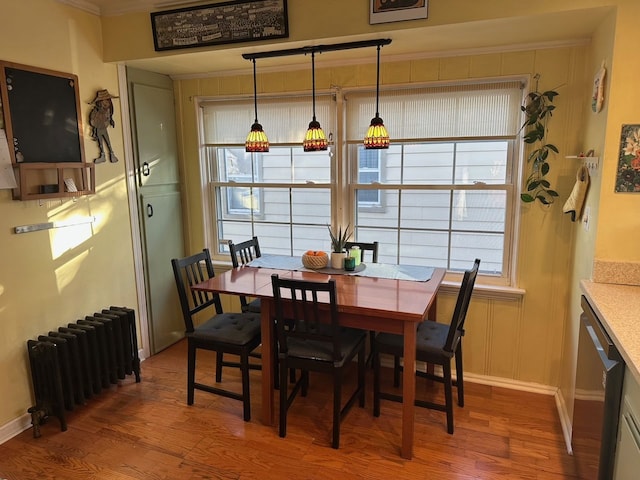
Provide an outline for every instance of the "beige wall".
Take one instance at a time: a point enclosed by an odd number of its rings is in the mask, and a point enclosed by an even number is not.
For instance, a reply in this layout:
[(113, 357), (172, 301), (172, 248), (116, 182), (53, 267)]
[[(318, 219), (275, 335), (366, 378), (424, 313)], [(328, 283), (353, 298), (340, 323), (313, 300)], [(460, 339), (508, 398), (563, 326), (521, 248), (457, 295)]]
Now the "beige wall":
[[(604, 163), (602, 163), (599, 168), (590, 172), (590, 184), (584, 207), (590, 209), (590, 224), (587, 232), (581, 222), (576, 222), (572, 227), (574, 231), (573, 242), (574, 260), (568, 281), (570, 285), (570, 306), (564, 332), (562, 369), (559, 387), (563, 403), (566, 407), (568, 418), (573, 415), (573, 400), (574, 378), (577, 350), (579, 318), (581, 312), (579, 280), (591, 278), (597, 232), (599, 228), (607, 228), (608, 221), (599, 226), (597, 220), (602, 217), (599, 212), (600, 194), (603, 182)], [(611, 82), (608, 77), (606, 80), (605, 99), (601, 112), (596, 113), (591, 110), (590, 99), (585, 96), (582, 120), (583, 129), (579, 132), (583, 152), (593, 148), (601, 162), (611, 163), (616, 163), (603, 157), (605, 150), (605, 132), (609, 113)], [(585, 74), (586, 89), (591, 90), (593, 78), (604, 62), (609, 78), (612, 74), (612, 58), (614, 34), (616, 22), (616, 13), (612, 12), (594, 33), (592, 42), (588, 49)], [(609, 189), (613, 191), (612, 180), (609, 184)], [(576, 169), (581, 163), (575, 163)]]
[[(24, 415), (32, 403), (32, 397), (26, 350), (26, 340), (113, 304), (127, 305), (136, 308), (136, 299), (124, 164), (122, 160), (115, 164), (106, 163), (96, 167), (97, 193), (76, 200), (12, 201), (10, 190), (0, 190), (0, 216), (3, 226), (0, 232), (0, 322), (2, 330), (0, 337), (0, 390), (0, 427)], [(95, 96), (96, 90), (106, 88), (115, 95), (118, 91), (116, 67), (103, 63), (101, 58), (102, 42), (99, 18), (49, 0), (33, 0), (21, 1), (0, 0), (0, 59), (13, 62), (76, 74), (79, 78), (81, 110), (84, 124), (91, 108), (88, 104)], [(97, 221), (91, 226), (61, 228), (18, 235), (13, 233), (14, 226), (70, 220), (95, 216)], [(109, 131), (115, 151), (124, 158), (119, 100), (114, 100), (116, 127)], [(85, 152), (90, 160), (98, 155), (97, 147), (85, 127), (84, 136)]]

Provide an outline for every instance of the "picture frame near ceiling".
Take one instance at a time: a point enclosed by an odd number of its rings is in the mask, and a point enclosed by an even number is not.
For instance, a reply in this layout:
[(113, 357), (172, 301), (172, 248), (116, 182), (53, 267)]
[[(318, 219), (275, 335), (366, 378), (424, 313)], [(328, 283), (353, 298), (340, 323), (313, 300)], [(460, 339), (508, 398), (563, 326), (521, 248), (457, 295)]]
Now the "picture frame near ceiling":
[(375, 24), (428, 18), (428, 0), (370, 0), (369, 19), (370, 24)]
[(226, 2), (150, 13), (155, 50), (160, 51), (254, 41), (281, 38), (287, 38), (289, 34), (288, 27), (287, 0), (237, 0)]

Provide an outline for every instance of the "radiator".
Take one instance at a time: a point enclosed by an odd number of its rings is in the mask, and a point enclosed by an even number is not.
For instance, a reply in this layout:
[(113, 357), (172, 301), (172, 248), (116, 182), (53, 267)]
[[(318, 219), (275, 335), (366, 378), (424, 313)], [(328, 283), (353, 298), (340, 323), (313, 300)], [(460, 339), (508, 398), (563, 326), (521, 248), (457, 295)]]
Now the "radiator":
[(40, 426), (50, 415), (58, 418), (62, 432), (67, 430), (65, 411), (73, 411), (76, 406), (86, 404), (88, 399), (133, 374), (136, 382), (140, 382), (140, 361), (138, 355), (135, 310), (125, 307), (111, 306), (77, 321), (40, 336), (35, 340), (27, 340), (27, 346), (35, 401), (35, 405), (28, 409), (32, 419), (34, 439), (41, 436)]

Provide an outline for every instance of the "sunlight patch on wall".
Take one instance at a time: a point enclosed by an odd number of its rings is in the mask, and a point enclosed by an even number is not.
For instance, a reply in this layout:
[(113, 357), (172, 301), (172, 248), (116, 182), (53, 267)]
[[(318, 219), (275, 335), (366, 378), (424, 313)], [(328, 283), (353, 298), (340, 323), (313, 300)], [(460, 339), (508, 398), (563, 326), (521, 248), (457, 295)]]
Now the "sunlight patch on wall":
[(66, 287), (71, 284), (75, 277), (82, 267), (82, 264), (88, 256), (90, 251), (88, 248), (78, 254), (58, 267), (55, 271), (56, 280), (58, 292), (63, 292)]
[[(91, 238), (94, 232), (92, 223), (85, 223), (77, 225), (60, 227), (61, 228), (54, 228), (50, 230), (50, 241), (52, 254), (52, 258), (55, 260), (67, 252), (74, 249)], [(68, 221), (72, 222), (74, 220), (70, 219)]]

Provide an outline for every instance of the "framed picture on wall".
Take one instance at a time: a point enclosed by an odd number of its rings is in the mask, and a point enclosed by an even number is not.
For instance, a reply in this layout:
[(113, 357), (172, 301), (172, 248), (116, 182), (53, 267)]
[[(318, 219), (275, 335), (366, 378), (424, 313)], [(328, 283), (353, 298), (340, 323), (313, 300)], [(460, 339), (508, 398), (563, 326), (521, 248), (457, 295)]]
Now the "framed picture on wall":
[(155, 50), (159, 51), (197, 47), (212, 45), (262, 40), (288, 37), (287, 0), (237, 0), (226, 2), (150, 13)]
[(370, 0), (370, 24), (375, 24), (428, 18), (428, 0)]
[(640, 193), (640, 125), (636, 124), (622, 125), (617, 173), (616, 177), (615, 192), (627, 192)]

